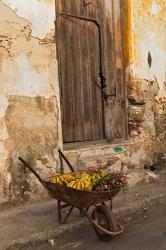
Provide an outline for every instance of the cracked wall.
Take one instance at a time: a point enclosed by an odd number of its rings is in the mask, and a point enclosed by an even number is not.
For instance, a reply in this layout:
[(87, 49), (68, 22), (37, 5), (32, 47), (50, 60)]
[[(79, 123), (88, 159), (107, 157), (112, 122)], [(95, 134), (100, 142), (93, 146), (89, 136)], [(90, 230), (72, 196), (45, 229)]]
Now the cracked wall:
[(133, 0), (128, 2), (127, 10), (128, 14), (126, 23), (127, 25), (127, 36), (125, 50), (125, 58), (127, 58), (126, 69), (126, 76), (128, 95), (128, 104), (129, 126), (130, 134), (134, 140), (143, 142), (143, 144), (147, 144), (145, 148), (146, 150), (149, 165), (157, 164), (163, 161), (166, 153), (165, 147), (166, 115), (165, 105), (166, 99), (166, 47), (165, 43), (166, 33), (166, 28), (165, 24), (166, 20), (166, 5), (165, 1), (155, 0), (141, 0), (139, 1)]
[(55, 10), (54, 1), (25, 1), (5, 0), (0, 2), (0, 78), (1, 91), (0, 98), (0, 127), (1, 131), (0, 146), (0, 156), (1, 160), (0, 167), (0, 203), (4, 199), (28, 199), (30, 192), (36, 193), (42, 190), (40, 186), (33, 176), (22, 169), (17, 159), (19, 155), (29, 160), (32, 164), (35, 163), (37, 169), (43, 176), (55, 173), (58, 161), (53, 149), (61, 143), (59, 139), (61, 133), (60, 126), (59, 97), (58, 76), (56, 55), (54, 22), (55, 18)]
[[(37, 180), (29, 173), (23, 169), (17, 159), (19, 155), (23, 157), (33, 164), (43, 177), (55, 173), (58, 163), (58, 157), (53, 149), (62, 144), (59, 96), (58, 73), (56, 54), (55, 33), (54, 22), (56, 18), (55, 13), (55, 0), (31, 0), (27, 1), (9, 0), (1, 0), (0, 5), (0, 82), (1, 86), (0, 101), (0, 170), (0, 203), (5, 200), (22, 199), (29, 199), (30, 195), (38, 193), (43, 190)], [(155, 0), (146, 1), (126, 0), (125, 5), (124, 36), (123, 46), (126, 75), (128, 103), (129, 141), (133, 141), (135, 146), (129, 146), (128, 150), (132, 163), (150, 166), (163, 161), (166, 154), (165, 150), (166, 108), (166, 91), (165, 87), (166, 75), (166, 59), (165, 30), (166, 8), (165, 1)], [(109, 0), (105, 0), (107, 15), (112, 7)], [(97, 149), (92, 152), (97, 154)]]

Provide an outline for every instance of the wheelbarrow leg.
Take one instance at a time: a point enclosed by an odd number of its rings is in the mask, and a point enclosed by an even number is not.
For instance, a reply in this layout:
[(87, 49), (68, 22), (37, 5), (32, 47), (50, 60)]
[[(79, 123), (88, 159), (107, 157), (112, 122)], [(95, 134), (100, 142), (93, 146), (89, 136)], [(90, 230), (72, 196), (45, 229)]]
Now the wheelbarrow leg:
[(61, 205), (61, 201), (58, 200), (58, 222), (61, 223), (62, 223), (62, 217), (61, 208), (62, 210)]
[[(58, 222), (61, 224), (67, 223), (66, 222), (72, 211), (74, 207), (68, 204), (62, 204), (62, 201), (58, 200)], [(62, 217), (62, 212), (64, 208), (69, 208), (69, 212), (68, 210), (67, 214), (63, 220)]]
[(85, 216), (85, 212), (83, 208), (79, 209), (80, 211), (80, 217), (84, 217)]
[(111, 199), (110, 201), (110, 210), (114, 209), (113, 208), (113, 204)]
[(71, 206), (69, 211), (68, 211), (66, 216), (63, 222), (61, 223), (64, 224), (65, 224), (72, 211), (74, 207), (72, 206)]

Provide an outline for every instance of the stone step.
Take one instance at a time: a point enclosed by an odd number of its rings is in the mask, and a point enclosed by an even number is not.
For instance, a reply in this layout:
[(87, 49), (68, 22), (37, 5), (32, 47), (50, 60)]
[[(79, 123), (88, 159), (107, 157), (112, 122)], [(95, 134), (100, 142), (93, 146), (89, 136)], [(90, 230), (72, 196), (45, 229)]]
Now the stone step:
[[(76, 170), (85, 169), (89, 167), (95, 167), (99, 166), (99, 167), (107, 165), (112, 165), (112, 167), (115, 163), (118, 169), (120, 168), (121, 163), (126, 164), (126, 159), (128, 162), (128, 158), (130, 155), (130, 153), (132, 146), (133, 143), (129, 142), (124, 142), (120, 144), (107, 144), (109, 143), (103, 144), (97, 144), (82, 146), (78, 146), (74, 148), (70, 148), (68, 147), (64, 148), (64, 153), (75, 169)], [(68, 165), (64, 164), (65, 171), (67, 171), (67, 166)]]
[[(128, 182), (130, 186), (134, 186), (138, 182), (143, 181), (141, 180), (152, 178), (150, 177), (147, 178), (147, 174), (144, 169), (144, 165), (140, 162), (144, 155), (141, 147), (142, 146), (135, 142), (126, 141), (128, 142), (117, 143), (111, 144), (107, 143), (103, 144), (95, 144), (91, 145), (75, 144), (72, 149), (72, 145), (68, 146), (68, 145), (64, 147), (64, 153), (67, 158), (71, 163), (76, 171), (88, 169), (94, 169), (99, 168), (103, 169), (107, 168), (108, 172), (121, 172), (126, 173), (129, 179)], [(70, 171), (67, 165), (64, 162), (64, 172), (68, 172)]]

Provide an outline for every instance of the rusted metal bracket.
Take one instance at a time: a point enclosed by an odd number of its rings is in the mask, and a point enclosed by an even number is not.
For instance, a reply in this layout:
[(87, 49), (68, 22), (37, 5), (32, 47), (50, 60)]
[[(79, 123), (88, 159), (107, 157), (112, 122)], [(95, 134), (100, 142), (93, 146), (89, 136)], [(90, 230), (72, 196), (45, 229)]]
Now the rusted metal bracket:
[(109, 97), (113, 97), (116, 95), (114, 94), (110, 95), (112, 94), (107, 94), (106, 91), (106, 85), (100, 85), (96, 80), (95, 82), (96, 86), (100, 89), (103, 95), (105, 101), (107, 102)]
[(94, 5), (93, 4), (92, 0), (83, 0), (83, 6), (86, 7), (90, 5)]

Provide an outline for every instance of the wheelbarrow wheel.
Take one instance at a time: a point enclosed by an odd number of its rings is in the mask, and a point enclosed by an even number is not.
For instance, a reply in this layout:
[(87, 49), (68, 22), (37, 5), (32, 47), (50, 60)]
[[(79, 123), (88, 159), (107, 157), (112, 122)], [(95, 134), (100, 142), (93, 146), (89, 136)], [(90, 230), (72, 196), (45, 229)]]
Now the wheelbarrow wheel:
[[(103, 205), (101, 206), (97, 206), (92, 212), (92, 216), (93, 220), (96, 220), (99, 225), (103, 228), (109, 231), (115, 232), (118, 231), (118, 225), (116, 220), (115, 217), (112, 212), (107, 206)], [(103, 241), (110, 241), (112, 237), (112, 236), (109, 235), (101, 231), (97, 226), (93, 225), (95, 231), (99, 239)]]

